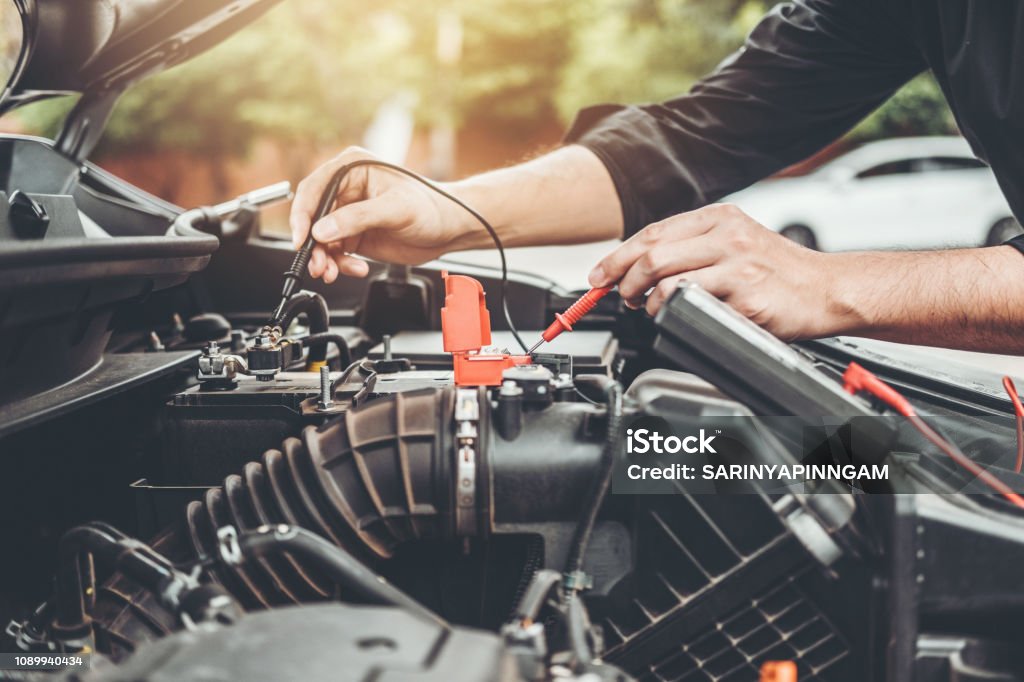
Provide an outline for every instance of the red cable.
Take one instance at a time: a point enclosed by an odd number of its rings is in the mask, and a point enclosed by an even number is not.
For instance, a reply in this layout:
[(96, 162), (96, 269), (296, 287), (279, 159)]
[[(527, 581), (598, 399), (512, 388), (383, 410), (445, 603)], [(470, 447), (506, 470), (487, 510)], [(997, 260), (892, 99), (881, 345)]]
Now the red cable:
[(979, 480), (996, 491), (1019, 508), (1024, 508), (1024, 499), (1003, 482), (981, 467), (965, 455), (954, 445), (943, 438), (922, 420), (912, 405), (904, 397), (873, 374), (856, 363), (851, 361), (843, 376), (845, 390), (853, 394), (863, 391), (875, 396), (907, 419), (927, 439), (946, 454), (956, 463), (970, 472)]
[(1024, 405), (1021, 401), (1012, 379), (1008, 376), (1004, 376), (1002, 380), (1002, 384), (1012, 402), (1015, 414), (1017, 445), (1017, 450), (1015, 466), (1015, 472), (1020, 474), (1024, 460)]

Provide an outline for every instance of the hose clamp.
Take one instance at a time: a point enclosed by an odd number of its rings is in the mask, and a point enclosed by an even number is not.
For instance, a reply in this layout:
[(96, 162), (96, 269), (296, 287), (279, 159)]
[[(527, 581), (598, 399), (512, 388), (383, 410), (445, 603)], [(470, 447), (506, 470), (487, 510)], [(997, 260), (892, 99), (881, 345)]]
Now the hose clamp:
[(480, 408), (477, 388), (459, 388), (456, 392), (456, 400), (454, 413), (456, 446), (456, 496), (455, 517), (456, 533), (461, 536), (471, 536), (477, 534), (477, 461), (478, 453)]
[(217, 537), (219, 553), (222, 560), (229, 565), (237, 565), (242, 563), (243, 559), (241, 547), (236, 529), (232, 526), (228, 525), (217, 529), (216, 533)]
[(593, 588), (593, 577), (581, 570), (577, 570), (563, 575), (563, 586), (566, 591), (581, 591)]

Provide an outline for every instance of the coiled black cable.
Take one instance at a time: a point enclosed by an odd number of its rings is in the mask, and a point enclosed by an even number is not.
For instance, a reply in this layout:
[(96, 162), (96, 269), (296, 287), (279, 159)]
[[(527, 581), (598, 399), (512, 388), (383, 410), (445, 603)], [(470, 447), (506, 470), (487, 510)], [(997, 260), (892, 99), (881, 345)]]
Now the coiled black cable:
[(501, 265), (501, 276), (499, 294), (503, 315), (509, 330), (525, 353), (529, 348), (519, 334), (510, 314), (506, 295), (508, 272), (507, 263), (503, 245), (499, 236), (490, 222), (468, 204), (416, 173), (398, 165), (374, 159), (358, 159), (340, 167), (332, 176), (321, 198), (311, 223), (310, 233), (296, 254), (290, 267), (285, 274), (285, 283), (282, 292), (282, 300), (271, 317), (269, 326), (279, 326), (281, 314), (307, 267), (316, 241), (312, 235), (312, 226), (328, 214), (335, 204), (337, 193), (343, 180), (352, 169), (365, 166), (371, 166), (385, 168), (409, 177), (461, 207), (476, 219), (489, 234), (498, 252)]

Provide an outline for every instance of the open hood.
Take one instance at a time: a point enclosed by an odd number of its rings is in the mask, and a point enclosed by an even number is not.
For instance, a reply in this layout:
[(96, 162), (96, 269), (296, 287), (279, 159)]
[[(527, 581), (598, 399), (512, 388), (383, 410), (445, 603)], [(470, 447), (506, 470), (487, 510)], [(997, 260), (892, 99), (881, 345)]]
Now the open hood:
[(22, 14), (25, 29), (22, 59), (0, 103), (0, 111), (5, 111), (24, 103), (59, 94), (82, 93), (94, 99), (118, 94), (135, 82), (199, 54), (258, 17), (279, 0), (2, 0), (15, 3)]

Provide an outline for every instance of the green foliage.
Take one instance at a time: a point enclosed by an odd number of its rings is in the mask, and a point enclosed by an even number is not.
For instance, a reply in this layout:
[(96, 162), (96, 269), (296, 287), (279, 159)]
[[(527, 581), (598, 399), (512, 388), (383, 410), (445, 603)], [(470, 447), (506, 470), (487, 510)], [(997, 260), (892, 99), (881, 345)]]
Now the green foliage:
[(738, 46), (751, 26), (750, 16), (761, 17), (765, 4), (756, 0), (744, 1), (610, 0), (596, 0), (580, 7), (577, 16), (573, 59), (564, 67), (562, 84), (557, 93), (558, 110), (565, 120), (582, 106), (597, 102), (633, 102), (662, 100), (684, 92), (701, 76), (713, 68), (721, 59)]
[(921, 135), (946, 135), (958, 133), (955, 120), (938, 84), (930, 73), (924, 73), (908, 83), (887, 102), (867, 118), (851, 132), (851, 137), (860, 141), (896, 136)]
[[(484, 123), (491, 131), (515, 134), (554, 118), (566, 123), (579, 107), (599, 101), (652, 101), (680, 94), (737, 46), (771, 1), (767, 0), (379, 0), (371, 6), (347, 0), (306, 0), (283, 3), (263, 18), (209, 52), (142, 83), (124, 95), (110, 122), (99, 154), (174, 149), (223, 158), (243, 155), (253, 140), (266, 136), (290, 145), (339, 144), (357, 137), (381, 102), (401, 91), (417, 95), (417, 114), (424, 123), (448, 121), (455, 125)], [(858, 137), (950, 131), (953, 121), (933, 80), (920, 77), (855, 131)], [(35, 132), (52, 135), (72, 102), (65, 98), (25, 107), (21, 119)], [(461, 59), (449, 64), (438, 57), (438, 25), (455, 14), (462, 28)]]
[(554, 96), (560, 85), (560, 68), (572, 58), (573, 19), (579, 3), (545, 0), (479, 0), (466, 6), (463, 15), (465, 36), (463, 54), (459, 69), (456, 105), (463, 118), (491, 121), (499, 129), (515, 131), (552, 115)]
[[(317, 137), (333, 139), (359, 131), (379, 101), (391, 91), (389, 85), (372, 80), (377, 58), (384, 58), (393, 47), (384, 40), (376, 41), (379, 33), (364, 19), (349, 29), (374, 45), (374, 50), (332, 47), (345, 44), (335, 35), (325, 35), (325, 26), (309, 13), (311, 4), (330, 5), (327, 1), (312, 2), (283, 4), (263, 18), (205, 54), (136, 85), (122, 96), (105, 132), (99, 154), (170, 149), (219, 156), (242, 156), (252, 140), (266, 134), (284, 142), (294, 141), (315, 142)], [(27, 106), (20, 116), (35, 132), (52, 135), (72, 103), (68, 97)]]

